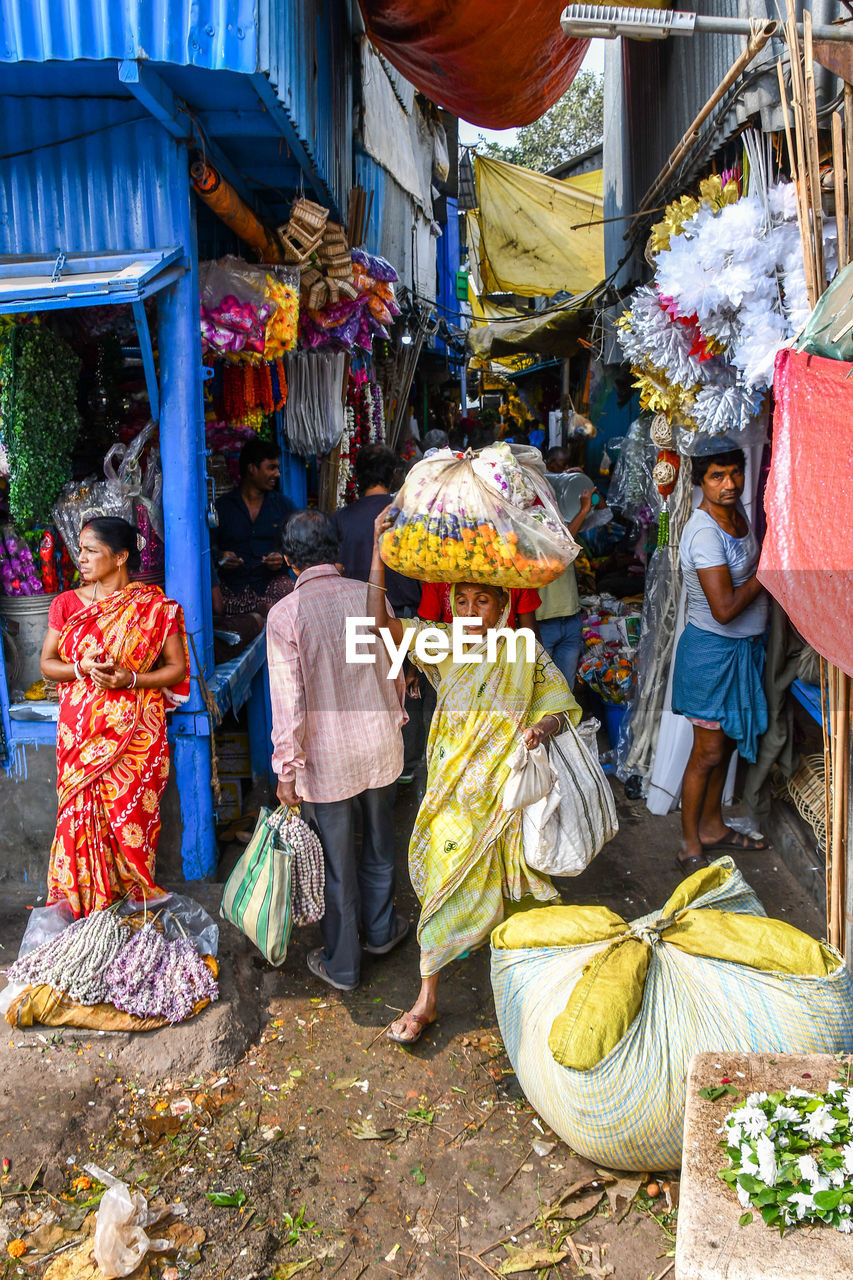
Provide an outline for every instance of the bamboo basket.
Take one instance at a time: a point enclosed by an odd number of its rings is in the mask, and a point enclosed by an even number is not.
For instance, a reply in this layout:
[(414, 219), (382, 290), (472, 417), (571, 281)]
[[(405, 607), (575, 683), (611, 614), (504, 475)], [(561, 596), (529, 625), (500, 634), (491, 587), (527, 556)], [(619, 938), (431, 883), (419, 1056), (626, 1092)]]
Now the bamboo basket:
[(825, 853), (826, 849), (825, 763), (821, 752), (803, 756), (797, 769), (787, 782), (787, 791), (797, 811), (813, 830), (821, 851)]

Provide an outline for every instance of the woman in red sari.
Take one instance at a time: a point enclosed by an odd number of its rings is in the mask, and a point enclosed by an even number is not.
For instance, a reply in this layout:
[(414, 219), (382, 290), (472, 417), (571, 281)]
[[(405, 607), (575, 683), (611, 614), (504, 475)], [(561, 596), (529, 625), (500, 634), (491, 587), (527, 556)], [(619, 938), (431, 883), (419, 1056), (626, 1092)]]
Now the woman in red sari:
[(58, 820), (49, 866), (48, 903), (68, 899), (77, 917), (102, 909), (125, 895), (138, 899), (159, 894), (154, 872), (160, 825), (159, 805), (169, 773), (165, 709), (187, 699), (189, 666), (182, 609), (156, 586), (130, 582), (129, 573), (140, 566), (136, 529), (123, 519), (104, 517), (89, 521), (80, 534), (80, 588), (60, 594), (51, 607), (41, 662), (42, 675), (60, 684), (60, 710), (57, 734)]

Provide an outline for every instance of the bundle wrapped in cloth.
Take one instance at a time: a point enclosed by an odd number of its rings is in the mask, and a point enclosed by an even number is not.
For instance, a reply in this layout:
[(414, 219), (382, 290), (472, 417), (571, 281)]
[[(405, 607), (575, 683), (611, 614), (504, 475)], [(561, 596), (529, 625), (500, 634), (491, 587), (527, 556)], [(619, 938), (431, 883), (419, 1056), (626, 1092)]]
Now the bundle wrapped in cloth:
[(396, 499), (394, 526), (383, 537), (380, 554), (388, 566), (403, 574), (430, 582), (472, 582), (512, 588), (537, 587), (553, 581), (572, 563), (579, 551), (562, 520), (545, 477), (544, 466), (538, 450), (502, 443), (474, 452), (459, 453), (444, 448), (414, 465)]
[(492, 933), (492, 983), (500, 1028), (508, 1054), (526, 1096), (547, 1123), (579, 1154), (612, 1168), (630, 1170), (668, 1169), (680, 1166), (687, 1069), (692, 1054), (707, 1052), (828, 1053), (853, 1049), (853, 979), (839, 953), (784, 922), (770, 919), (730, 858), (722, 858), (683, 881), (661, 911), (628, 923), (605, 907), (551, 907), (514, 915)]

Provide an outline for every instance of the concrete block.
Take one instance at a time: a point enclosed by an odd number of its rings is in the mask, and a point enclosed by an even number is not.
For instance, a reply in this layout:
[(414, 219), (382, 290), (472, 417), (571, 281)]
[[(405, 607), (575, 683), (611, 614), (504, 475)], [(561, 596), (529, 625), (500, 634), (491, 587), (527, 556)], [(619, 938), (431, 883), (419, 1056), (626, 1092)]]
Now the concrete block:
[[(694, 1055), (689, 1068), (674, 1280), (824, 1280), (850, 1274), (853, 1266), (852, 1238), (827, 1227), (787, 1229), (782, 1238), (777, 1227), (766, 1227), (756, 1210), (753, 1221), (742, 1228), (737, 1224), (743, 1211), (736, 1196), (717, 1175), (728, 1163), (718, 1132), (725, 1115), (748, 1093), (798, 1087), (821, 1093), (838, 1075), (839, 1061), (831, 1055), (715, 1054)], [(739, 1088), (739, 1099), (728, 1095), (713, 1103), (699, 1097), (699, 1089), (719, 1083), (726, 1076)]]

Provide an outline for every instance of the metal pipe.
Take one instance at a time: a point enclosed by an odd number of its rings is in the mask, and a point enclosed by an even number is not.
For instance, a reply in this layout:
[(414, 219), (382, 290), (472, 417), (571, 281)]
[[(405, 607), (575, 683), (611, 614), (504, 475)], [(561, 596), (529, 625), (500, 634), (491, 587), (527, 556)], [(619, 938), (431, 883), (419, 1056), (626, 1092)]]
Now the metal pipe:
[[(756, 23), (747, 18), (695, 14), (687, 11), (572, 3), (563, 11), (560, 21), (564, 34), (571, 37), (613, 39), (621, 37), (639, 39), (665, 39), (671, 36), (691, 36), (698, 32), (752, 36)], [(812, 26), (814, 40), (844, 43), (853, 42), (853, 23)], [(797, 33), (801, 38), (804, 33), (803, 24), (797, 24)]]
[[(720, 34), (729, 34), (752, 35), (753, 27), (749, 19), (708, 16), (696, 14), (694, 28), (698, 32), (708, 32)], [(812, 27), (813, 39), (841, 42), (853, 42), (853, 23), (848, 24), (816, 25)], [(804, 32), (803, 23), (797, 23), (797, 34), (802, 37)]]

